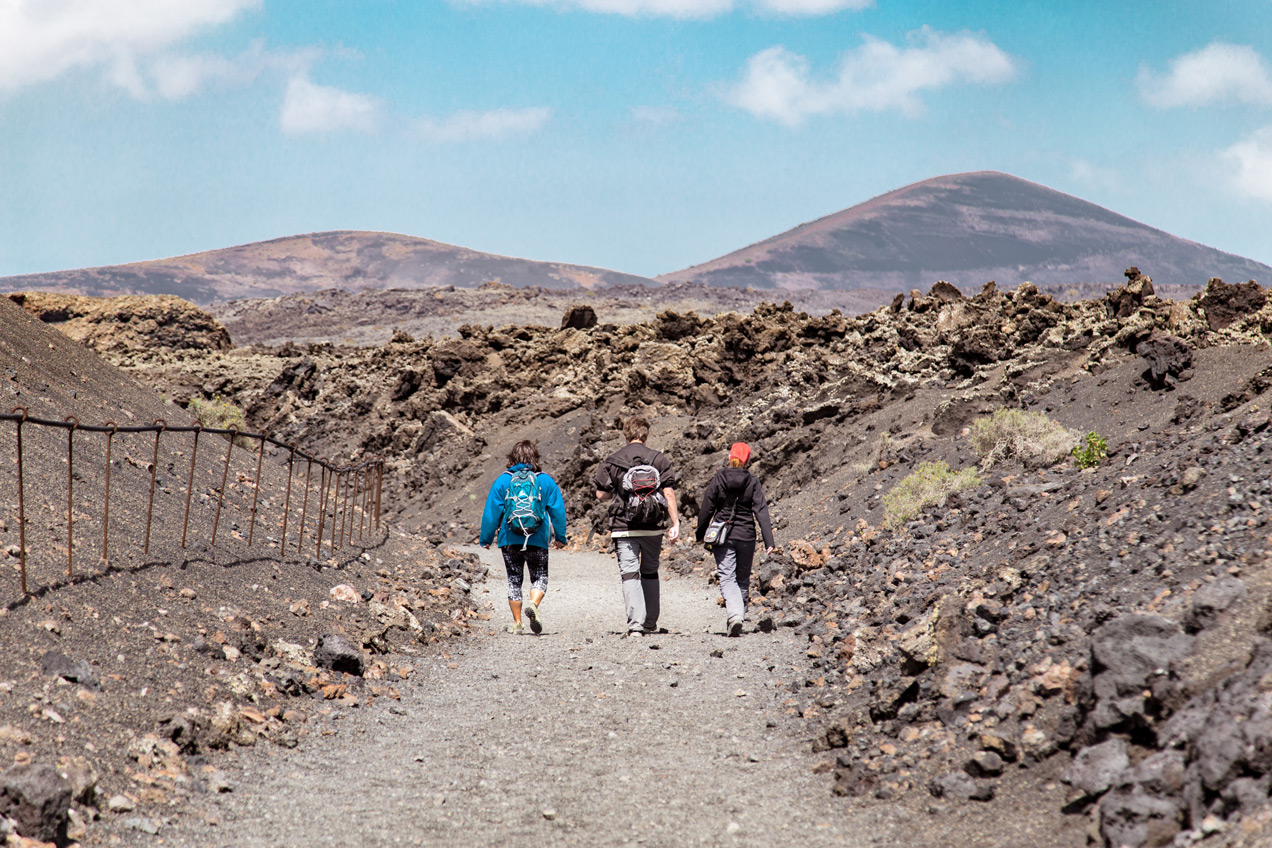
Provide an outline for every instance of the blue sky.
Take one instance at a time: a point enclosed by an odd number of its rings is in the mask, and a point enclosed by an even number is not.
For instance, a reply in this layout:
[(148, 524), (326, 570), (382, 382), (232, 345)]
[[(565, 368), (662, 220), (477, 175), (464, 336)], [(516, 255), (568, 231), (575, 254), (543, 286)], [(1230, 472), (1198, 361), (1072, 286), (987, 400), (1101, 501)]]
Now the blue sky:
[(158, 258), (305, 232), (338, 229), (390, 230), (506, 255), (589, 264), (648, 275), (678, 270), (923, 178), (961, 171), (1000, 170), (1076, 195), (1172, 233), (1272, 265), (1272, 0), (1047, 3), (850, 0), (0, 0), (0, 276)]

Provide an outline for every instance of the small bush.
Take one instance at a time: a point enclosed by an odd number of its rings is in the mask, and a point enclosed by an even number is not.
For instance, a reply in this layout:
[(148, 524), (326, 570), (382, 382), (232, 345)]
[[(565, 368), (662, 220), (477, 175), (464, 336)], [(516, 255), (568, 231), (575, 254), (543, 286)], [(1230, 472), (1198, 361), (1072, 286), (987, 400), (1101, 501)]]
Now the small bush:
[(954, 473), (945, 461), (923, 462), (916, 470), (904, 478), (889, 492), (883, 498), (885, 526), (894, 528), (905, 523), (929, 506), (942, 503), (952, 493), (981, 485), (981, 481), (975, 470), (970, 468)]
[(1043, 467), (1055, 464), (1067, 456), (1080, 435), (1042, 414), (1024, 410), (1003, 408), (996, 411), (990, 416), (974, 419), (971, 428), (971, 442), (981, 459), (981, 470), (987, 470), (1000, 461), (1013, 457), (1018, 458), (1026, 467)]
[(1082, 469), (1096, 467), (1107, 457), (1107, 441), (1095, 431), (1091, 431), (1084, 436), (1078, 445), (1073, 448), (1071, 452), (1077, 466)]
[[(217, 396), (211, 400), (196, 398), (190, 399), (189, 408), (204, 427), (219, 429), (236, 428), (241, 431), (248, 431), (244, 413), (239, 407)], [(236, 437), (234, 441), (235, 445), (247, 449), (255, 450), (258, 446), (257, 440), (249, 439), (245, 437)]]

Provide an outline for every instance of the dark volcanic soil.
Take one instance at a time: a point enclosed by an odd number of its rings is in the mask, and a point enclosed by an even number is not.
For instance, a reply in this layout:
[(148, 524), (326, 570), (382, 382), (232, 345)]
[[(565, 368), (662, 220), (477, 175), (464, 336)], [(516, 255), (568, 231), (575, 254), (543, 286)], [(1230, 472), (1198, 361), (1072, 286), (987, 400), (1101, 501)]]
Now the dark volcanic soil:
[[(105, 434), (75, 434), (73, 576), (67, 577), (67, 433), (26, 424), (23, 431), (28, 597), (21, 593), (15, 426), (5, 421), (0, 469), (0, 640), (7, 648), (0, 670), (0, 756), (6, 764), (54, 764), (70, 777), (76, 798), (71, 837), (102, 845), (109, 832), (178, 814), (194, 794), (217, 790), (216, 750), (266, 741), (291, 748), (308, 735), (310, 717), (400, 695), (394, 684), (411, 674), (412, 656), (481, 622), (465, 588), (475, 577), (476, 558), (449, 553), (431, 543), (361, 521), (349, 544), (315, 549), (316, 510), (311, 509), (304, 555), (298, 555), (299, 511), (293, 509), (286, 556), (278, 552), (286, 465), (266, 457), (254, 544), (247, 544), (255, 461), (241, 454), (232, 462), (217, 546), (210, 546), (227, 441), (208, 435), (198, 450), (187, 547), (181, 548), (190, 439), (169, 434), (160, 450), (150, 552), (143, 554), (153, 435), (118, 435), (112, 447), (108, 562), (103, 560)], [(24, 405), (32, 416), (59, 420), (72, 413), (84, 424), (192, 423), (192, 416), (5, 299), (0, 302), (0, 388), (7, 410)], [(364, 657), (366, 668), (358, 675), (323, 667), (315, 651), (319, 638), (344, 635)]]
[[(111, 354), (123, 366), (180, 402), (219, 394), (239, 400), (253, 425), (346, 458), (382, 454), (394, 470), (384, 503), (396, 522), (438, 543), (472, 539), (486, 487), (517, 438), (535, 437), (563, 490), (577, 533), (599, 547), (604, 534), (587, 483), (596, 462), (620, 443), (617, 424), (635, 411), (655, 419), (652, 441), (682, 468), (684, 512), (693, 519), (699, 494), (735, 439), (751, 442), (783, 549), (756, 571), (756, 626), (793, 629), (806, 643), (807, 671), (787, 686), (786, 708), (807, 723), (809, 762), (848, 811), (904, 805), (926, 817), (920, 828), (958, 845), (978, 844), (1033, 808), (1057, 815), (1058, 841), (1113, 844), (1267, 844), (1271, 826), (1272, 676), (1268, 510), (1272, 311), (1262, 288), (1217, 283), (1186, 302), (1160, 299), (1147, 279), (1130, 272), (1127, 285), (1099, 299), (1063, 304), (1027, 285), (1006, 293), (990, 287), (970, 299), (944, 283), (861, 316), (810, 315), (785, 304), (708, 317), (666, 309), (649, 322), (563, 328), (470, 321), (457, 338), (415, 339), (403, 333), (373, 348), (294, 344), (197, 353), (157, 348)], [(1078, 435), (1094, 431), (1108, 441), (1108, 456), (1094, 469), (1079, 470), (1068, 457), (1007, 456), (992, 465), (971, 445), (975, 420), (1001, 407), (1041, 413)], [(926, 461), (979, 471), (980, 482), (905, 519), (885, 522), (885, 497)], [(668, 553), (669, 569), (709, 580), (701, 551), (683, 546)]]

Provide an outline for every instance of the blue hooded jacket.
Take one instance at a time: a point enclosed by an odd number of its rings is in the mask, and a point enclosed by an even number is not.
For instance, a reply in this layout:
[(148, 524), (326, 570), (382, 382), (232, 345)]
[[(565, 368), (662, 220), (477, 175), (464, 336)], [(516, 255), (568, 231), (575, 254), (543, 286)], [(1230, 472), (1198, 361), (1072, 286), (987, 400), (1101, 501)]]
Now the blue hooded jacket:
[(557, 484), (551, 476), (543, 472), (537, 473), (537, 481), (548, 519), (527, 539), (519, 533), (511, 531), (503, 520), (506, 499), (513, 472), (530, 466), (523, 464), (511, 466), (497, 478), (489, 491), (482, 518), (479, 541), (482, 546), (490, 545), (498, 533), (497, 543), (499, 547), (515, 546), (520, 548), (524, 543), (532, 547), (548, 548), (552, 537), (564, 544), (566, 540), (566, 516), (563, 497)]

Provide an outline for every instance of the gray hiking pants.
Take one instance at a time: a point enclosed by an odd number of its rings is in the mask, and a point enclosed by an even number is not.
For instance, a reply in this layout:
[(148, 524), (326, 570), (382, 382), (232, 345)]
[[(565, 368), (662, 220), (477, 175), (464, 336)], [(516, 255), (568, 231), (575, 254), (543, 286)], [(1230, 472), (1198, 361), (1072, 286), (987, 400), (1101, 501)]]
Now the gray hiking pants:
[(659, 578), (658, 572), (662, 542), (662, 535), (614, 539), (626, 611), (628, 632), (637, 632), (656, 629), (660, 611)]
[(743, 618), (749, 602), (749, 589), (754, 556), (757, 542), (752, 541), (738, 541), (715, 546), (713, 552), (716, 562), (716, 571), (721, 593), (725, 601), (727, 621)]

